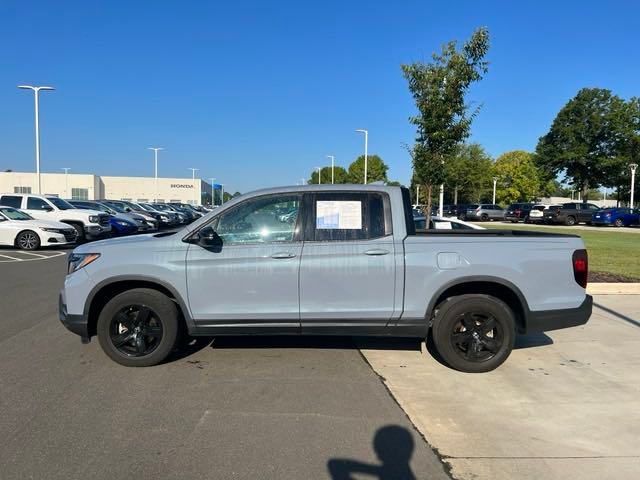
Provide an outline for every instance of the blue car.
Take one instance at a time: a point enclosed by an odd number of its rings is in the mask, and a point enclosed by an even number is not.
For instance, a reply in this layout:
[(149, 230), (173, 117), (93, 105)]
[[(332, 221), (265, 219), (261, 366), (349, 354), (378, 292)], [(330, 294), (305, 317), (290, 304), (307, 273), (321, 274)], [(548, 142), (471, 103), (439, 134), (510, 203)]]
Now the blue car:
[(137, 233), (138, 229), (138, 225), (132, 221), (122, 218), (114, 217), (110, 217), (110, 222), (112, 229), (112, 235), (117, 236), (128, 235), (132, 234)]
[(640, 210), (623, 207), (619, 208), (611, 208), (600, 210), (593, 213), (591, 221), (592, 225), (612, 225), (618, 227), (627, 226), (640, 225)]

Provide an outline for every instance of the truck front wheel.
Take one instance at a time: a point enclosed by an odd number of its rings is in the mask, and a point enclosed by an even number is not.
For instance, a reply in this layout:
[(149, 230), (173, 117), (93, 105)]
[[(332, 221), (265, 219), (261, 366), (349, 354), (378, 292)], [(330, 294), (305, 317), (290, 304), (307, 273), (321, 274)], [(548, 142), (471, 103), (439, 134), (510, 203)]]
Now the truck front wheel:
[(178, 312), (175, 303), (162, 293), (152, 289), (137, 288), (127, 291), (117, 295), (107, 303), (99, 315), (97, 326), (97, 335), (101, 346), (105, 353), (114, 361), (125, 366), (151, 366), (160, 363), (167, 357), (174, 347), (178, 332)]
[(505, 361), (512, 351), (515, 340), (515, 317), (512, 310), (502, 301), (492, 296), (481, 294), (468, 294), (449, 298), (439, 305), (433, 322), (432, 333), (435, 348), (447, 365), (462, 372), (473, 373), (487, 372), (495, 369)]

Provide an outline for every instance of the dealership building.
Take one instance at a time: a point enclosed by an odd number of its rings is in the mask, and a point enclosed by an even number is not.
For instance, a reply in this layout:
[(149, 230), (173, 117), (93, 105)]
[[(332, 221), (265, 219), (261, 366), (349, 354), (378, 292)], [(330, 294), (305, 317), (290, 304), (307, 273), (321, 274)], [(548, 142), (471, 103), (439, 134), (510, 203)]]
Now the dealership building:
[[(137, 177), (101, 176), (88, 174), (54, 173), (41, 173), (41, 193), (55, 195), (66, 199), (85, 200), (108, 199), (147, 202), (156, 200), (160, 203), (179, 202), (200, 205), (203, 192), (211, 193), (211, 185), (199, 179), (185, 178), (157, 178), (157, 188), (155, 177)], [(37, 177), (36, 173), (14, 172), (0, 172), (0, 193), (37, 193)]]

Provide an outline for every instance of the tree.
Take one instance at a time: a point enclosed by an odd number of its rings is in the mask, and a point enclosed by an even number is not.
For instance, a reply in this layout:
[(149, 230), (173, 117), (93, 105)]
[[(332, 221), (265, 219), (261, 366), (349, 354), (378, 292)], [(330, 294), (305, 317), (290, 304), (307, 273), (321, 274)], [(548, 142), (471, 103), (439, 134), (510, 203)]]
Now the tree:
[[(367, 182), (370, 183), (377, 181), (387, 181), (387, 175), (388, 167), (379, 155), (368, 155), (367, 160)], [(355, 161), (350, 164), (348, 169), (349, 181), (348, 183), (359, 184), (364, 183), (364, 155), (360, 155)]]
[(542, 183), (540, 174), (533, 160), (533, 155), (525, 151), (517, 150), (515, 151), (507, 152), (498, 157), (493, 168), (493, 174), (497, 178), (496, 193), (496, 199), (498, 203), (509, 204), (515, 202), (527, 202), (535, 199), (539, 195)]
[(536, 161), (548, 180), (559, 174), (564, 174), (574, 186), (581, 190), (583, 200), (587, 201), (589, 188), (604, 185), (613, 186), (617, 181), (615, 173), (620, 170), (621, 156), (633, 149), (634, 142), (631, 138), (633, 107), (607, 89), (593, 88), (583, 88), (562, 108), (554, 120), (548, 133), (540, 138), (536, 150)]
[[(345, 168), (338, 166), (334, 166), (334, 184), (345, 184), (349, 183), (349, 176)], [(331, 166), (321, 167), (321, 175), (320, 179), (323, 184), (331, 184)], [(318, 184), (318, 172), (316, 168), (311, 172), (310, 179), (306, 182), (309, 184)]]
[(433, 54), (431, 63), (418, 62), (401, 66), (404, 76), (408, 83), (418, 111), (417, 115), (410, 117), (410, 122), (416, 126), (417, 134), (414, 147), (408, 148), (412, 159), (415, 179), (425, 190), (427, 201), (425, 212), (429, 223), (431, 211), (431, 200), (434, 186), (444, 182), (444, 172), (443, 163), (456, 147), (469, 136), (471, 123), (479, 110), (479, 106), (472, 110), (465, 102), (465, 97), (472, 83), (479, 81), (487, 71), (488, 64), (484, 59), (489, 49), (489, 37), (487, 28), (480, 28), (474, 32), (470, 39), (458, 50), (456, 41), (452, 41), (444, 45), (440, 54)]
[(492, 175), (491, 170), (493, 164), (491, 158), (478, 143), (458, 145), (453, 153), (446, 158), (444, 163), (445, 171), (445, 192), (453, 192), (453, 197), (449, 200), (457, 206), (459, 199), (459, 193), (462, 193), (462, 198), (467, 202), (479, 202), (492, 192)]

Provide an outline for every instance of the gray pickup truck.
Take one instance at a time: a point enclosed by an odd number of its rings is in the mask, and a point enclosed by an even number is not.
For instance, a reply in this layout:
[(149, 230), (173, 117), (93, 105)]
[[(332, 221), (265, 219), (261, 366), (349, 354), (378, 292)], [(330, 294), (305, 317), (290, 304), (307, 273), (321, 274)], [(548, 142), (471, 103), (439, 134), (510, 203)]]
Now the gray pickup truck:
[(431, 338), (440, 357), (451, 367), (466, 372), (487, 372), (497, 367), (509, 356), (517, 333), (539, 332), (585, 324), (591, 315), (592, 298), (585, 293), (588, 263), (583, 243), (578, 236), (518, 231), (484, 230), (415, 230), (408, 190), (400, 187), (349, 185), (317, 185), (267, 189), (240, 196), (181, 230), (95, 242), (75, 249), (69, 259), (68, 273), (59, 301), (60, 321), (86, 343), (96, 334), (105, 353), (119, 364), (130, 366), (150, 366), (163, 361), (173, 350), (180, 332), (193, 336), (277, 334), (368, 335)]

